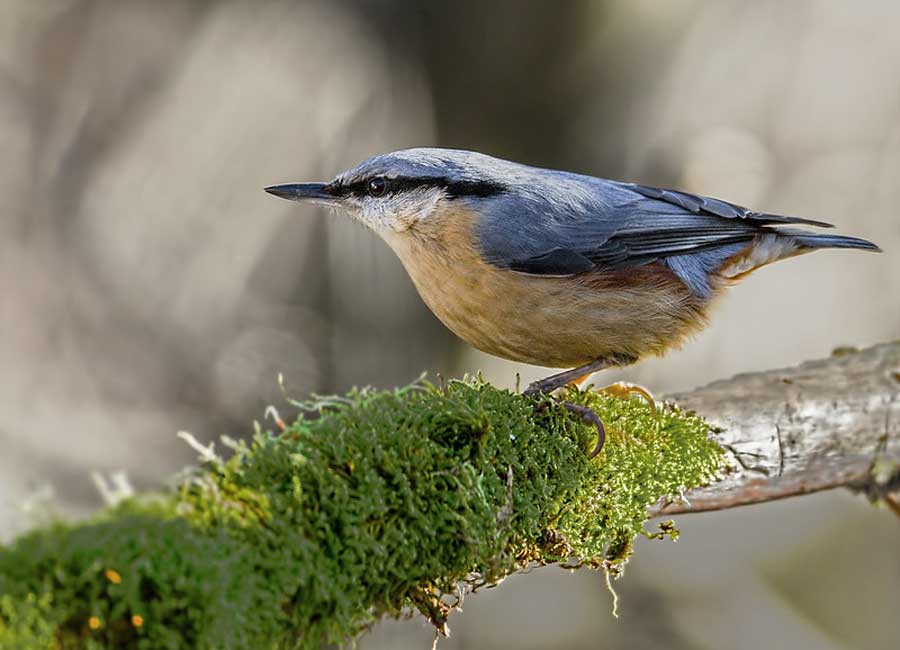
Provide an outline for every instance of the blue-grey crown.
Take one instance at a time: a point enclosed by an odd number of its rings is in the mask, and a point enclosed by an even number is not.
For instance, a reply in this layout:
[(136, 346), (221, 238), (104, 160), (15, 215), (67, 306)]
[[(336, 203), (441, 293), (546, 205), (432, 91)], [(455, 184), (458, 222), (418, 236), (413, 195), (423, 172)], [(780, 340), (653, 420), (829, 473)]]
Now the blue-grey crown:
[(371, 179), (382, 178), (389, 182), (391, 191), (400, 191), (426, 187), (442, 187), (450, 197), (474, 196), (487, 197), (503, 193), (535, 169), (475, 152), (440, 148), (413, 148), (376, 156), (339, 175), (331, 184), (338, 194), (364, 194)]

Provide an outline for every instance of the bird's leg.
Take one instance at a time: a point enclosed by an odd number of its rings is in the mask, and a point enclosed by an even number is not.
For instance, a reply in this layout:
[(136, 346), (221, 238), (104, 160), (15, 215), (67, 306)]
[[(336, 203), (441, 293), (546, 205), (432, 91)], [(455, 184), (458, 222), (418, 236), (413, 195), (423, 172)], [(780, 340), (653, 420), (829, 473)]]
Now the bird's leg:
[(531, 395), (542, 393), (550, 393), (570, 383), (577, 382), (594, 373), (610, 367), (630, 365), (636, 361), (635, 357), (625, 356), (602, 358), (570, 370), (561, 372), (533, 382), (525, 389), (524, 394)]
[(591, 376), (591, 373), (588, 373), (572, 380), (566, 383), (567, 386), (580, 388), (583, 383)]
[[(637, 360), (631, 357), (611, 357), (600, 359), (568, 371), (561, 372), (531, 383), (522, 394), (526, 395), (549, 394), (557, 389), (570, 384), (577, 384), (597, 371), (614, 366), (628, 365)], [(597, 443), (588, 458), (593, 458), (599, 454), (603, 447), (605, 440), (605, 427), (599, 416), (591, 409), (585, 406), (562, 400), (558, 400), (561, 406), (571, 412), (580, 416), (585, 423), (594, 425), (597, 430)]]
[[(633, 394), (637, 394), (643, 397), (649, 406), (654, 417), (657, 413), (655, 399), (650, 391), (642, 386), (628, 382), (623, 381), (619, 381), (606, 386), (594, 389), (597, 392), (605, 393), (618, 398), (628, 398)], [(570, 381), (565, 385), (573, 387), (579, 387), (592, 375), (589, 373)]]
[(627, 398), (634, 394), (639, 395), (644, 398), (651, 410), (653, 417), (657, 416), (657, 410), (655, 400), (652, 394), (649, 390), (639, 385), (622, 381), (620, 381), (595, 390), (620, 398)]
[[(550, 392), (563, 385), (571, 385), (578, 386), (591, 376), (594, 372), (614, 365), (621, 366), (628, 365), (633, 362), (634, 358), (623, 358), (619, 359), (605, 359), (539, 380), (530, 384), (524, 394), (532, 394), (540, 392)], [(642, 396), (649, 405), (654, 416), (657, 412), (655, 399), (649, 390), (639, 385), (628, 382), (620, 381), (595, 390), (621, 398), (627, 398), (634, 394)], [(549, 390), (542, 390), (541, 384), (552, 386)], [(560, 384), (556, 381), (561, 379), (564, 383)]]

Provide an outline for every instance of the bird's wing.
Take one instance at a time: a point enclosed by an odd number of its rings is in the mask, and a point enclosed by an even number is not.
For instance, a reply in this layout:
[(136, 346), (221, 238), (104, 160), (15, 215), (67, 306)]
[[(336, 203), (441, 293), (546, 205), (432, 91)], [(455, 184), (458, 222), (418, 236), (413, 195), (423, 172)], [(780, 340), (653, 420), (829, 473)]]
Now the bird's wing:
[[(590, 183), (582, 182), (584, 189), (575, 200), (562, 201), (548, 192), (536, 194), (526, 202), (514, 197), (488, 217), (487, 225), (481, 232), (482, 249), (487, 259), (495, 264), (521, 272), (538, 275), (569, 275), (596, 270), (619, 270), (689, 253), (719, 249), (730, 256), (736, 244), (748, 243), (768, 225), (799, 224), (828, 227), (827, 223), (800, 218), (752, 211), (737, 205), (709, 197), (640, 185), (590, 179)], [(497, 227), (501, 218), (507, 222), (504, 228)]]

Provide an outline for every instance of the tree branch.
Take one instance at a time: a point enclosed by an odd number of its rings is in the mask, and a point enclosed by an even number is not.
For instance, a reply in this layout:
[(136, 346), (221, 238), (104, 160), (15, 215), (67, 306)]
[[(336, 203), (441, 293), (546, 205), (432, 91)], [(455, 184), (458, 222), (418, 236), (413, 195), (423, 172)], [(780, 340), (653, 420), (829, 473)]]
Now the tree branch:
[[(233, 451), (227, 459), (187, 436), (200, 454), (201, 465), (185, 473), (173, 491), (132, 496), (85, 522), (43, 526), (0, 548), (0, 649), (188, 647), (200, 650), (239, 647), (318, 647), (356, 637), (378, 618), (418, 610), (445, 634), (449, 612), (459, 604), (459, 586), (493, 585), (521, 568), (544, 562), (593, 567), (618, 576), (634, 549), (634, 537), (676, 535), (678, 529), (664, 521), (655, 534), (646, 529), (647, 516), (725, 508), (847, 485), (896, 508), (900, 482), (900, 344), (891, 344), (777, 371), (745, 375), (672, 398), (680, 404), (652, 410), (645, 401), (573, 389), (564, 398), (596, 411), (608, 428), (602, 455), (588, 459), (597, 431), (548, 396), (527, 397), (474, 380), (437, 387), (422, 383), (392, 391), (363, 390), (297, 404), (302, 413), (290, 426), (276, 416), (277, 431), (257, 431), (250, 442), (222, 441)], [(722, 479), (726, 457), (720, 445), (730, 452), (732, 469)], [(719, 430), (683, 409), (704, 413)], [(684, 490), (690, 502), (675, 501)]]
[(862, 351), (839, 350), (830, 358), (803, 363), (797, 367), (740, 375), (690, 392), (666, 397), (684, 408), (698, 412), (720, 430), (714, 437), (729, 453), (733, 470), (720, 482), (688, 492), (686, 502), (655, 505), (650, 511), (652, 516), (715, 510), (774, 500), (839, 487), (850, 487), (884, 502), (900, 515), (900, 342), (877, 345)]

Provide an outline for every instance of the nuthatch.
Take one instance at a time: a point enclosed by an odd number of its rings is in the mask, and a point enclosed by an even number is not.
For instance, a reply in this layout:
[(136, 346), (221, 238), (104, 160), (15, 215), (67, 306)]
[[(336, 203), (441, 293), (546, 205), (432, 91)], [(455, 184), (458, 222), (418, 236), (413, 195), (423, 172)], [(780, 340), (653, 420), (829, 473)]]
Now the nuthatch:
[[(266, 188), (267, 192), (286, 199), (311, 202), (343, 210), (378, 233), (397, 254), (426, 304), (449, 329), (482, 351), (511, 360), (550, 367), (573, 368), (530, 384), (526, 393), (549, 392), (603, 368), (628, 365), (649, 354), (659, 355), (705, 327), (711, 304), (726, 287), (766, 264), (821, 248), (852, 248), (879, 251), (873, 242), (841, 235), (822, 234), (786, 226), (797, 225), (831, 227), (824, 222), (753, 211), (719, 199), (565, 172), (535, 168), (473, 152), (432, 148), (416, 148), (373, 157), (327, 183), (284, 184)], [(595, 454), (603, 443), (603, 426), (592, 412), (566, 404), (597, 425), (601, 435)]]

